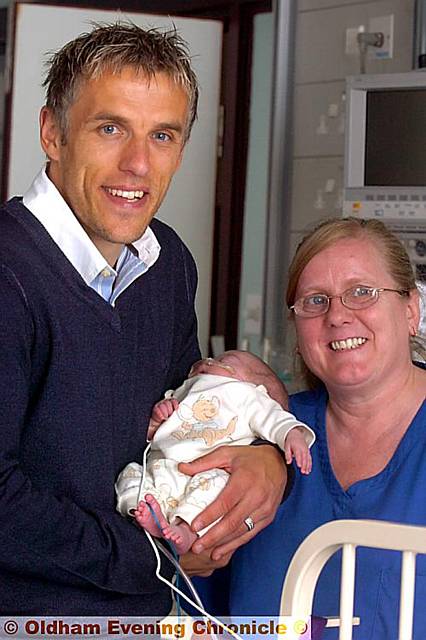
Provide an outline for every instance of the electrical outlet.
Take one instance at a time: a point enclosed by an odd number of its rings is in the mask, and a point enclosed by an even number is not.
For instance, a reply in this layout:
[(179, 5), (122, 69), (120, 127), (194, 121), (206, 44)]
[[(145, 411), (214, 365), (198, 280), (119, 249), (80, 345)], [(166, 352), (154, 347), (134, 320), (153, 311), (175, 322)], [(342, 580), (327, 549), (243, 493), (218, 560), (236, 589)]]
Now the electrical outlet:
[(369, 33), (380, 32), (384, 34), (384, 41), (382, 47), (368, 47), (368, 57), (371, 59), (389, 59), (393, 57), (394, 31), (394, 14), (390, 15), (370, 18), (368, 28)]
[(348, 55), (359, 55), (359, 48), (357, 38), (358, 33), (364, 31), (365, 29), (364, 25), (359, 25), (359, 26), (346, 29), (345, 54)]

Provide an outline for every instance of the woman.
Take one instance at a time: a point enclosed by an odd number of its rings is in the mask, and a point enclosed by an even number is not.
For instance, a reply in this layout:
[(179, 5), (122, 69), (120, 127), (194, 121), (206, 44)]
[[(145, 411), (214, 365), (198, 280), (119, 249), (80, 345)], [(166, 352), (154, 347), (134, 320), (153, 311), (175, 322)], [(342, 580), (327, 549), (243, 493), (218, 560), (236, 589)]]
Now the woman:
[[(290, 268), (287, 302), (295, 321), (298, 351), (309, 372), (314, 389), (291, 397), (290, 410), (313, 428), (317, 435), (317, 444), (312, 448), (313, 468), (311, 476), (303, 477), (297, 471), (290, 496), (281, 506), (273, 523), (234, 555), (229, 570), (227, 605), (229, 612), (236, 615), (277, 615), (284, 576), (295, 550), (308, 534), (322, 524), (335, 519), (369, 518), (426, 525), (426, 370), (411, 361), (410, 342), (415, 341), (419, 322), (419, 297), (408, 257), (402, 245), (379, 221), (350, 218), (327, 221), (309, 235), (300, 245)], [(396, 637), (399, 593), (400, 557), (393, 553), (362, 549), (357, 552), (357, 586), (354, 614), (361, 617), (361, 626), (354, 629), (354, 638), (385, 640)], [(339, 610), (340, 557), (334, 556), (319, 579), (313, 612), (320, 616), (337, 615)], [(426, 625), (426, 558), (419, 557), (417, 563), (415, 638), (423, 638)], [(215, 607), (218, 614), (227, 614), (223, 598)], [(325, 630), (324, 637), (337, 637), (337, 630)], [(422, 348), (417, 339), (416, 351)]]

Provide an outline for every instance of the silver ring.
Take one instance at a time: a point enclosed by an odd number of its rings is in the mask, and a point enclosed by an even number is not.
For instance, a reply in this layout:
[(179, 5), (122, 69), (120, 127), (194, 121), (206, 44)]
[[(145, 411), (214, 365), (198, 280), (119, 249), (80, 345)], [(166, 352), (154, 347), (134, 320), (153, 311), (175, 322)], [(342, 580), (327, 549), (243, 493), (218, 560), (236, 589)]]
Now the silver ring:
[(208, 366), (212, 366), (214, 363), (215, 362), (213, 358), (209, 357), (205, 359), (206, 365)]
[(253, 519), (249, 516), (244, 521), (244, 523), (247, 527), (248, 531), (252, 531), (254, 528), (254, 523)]

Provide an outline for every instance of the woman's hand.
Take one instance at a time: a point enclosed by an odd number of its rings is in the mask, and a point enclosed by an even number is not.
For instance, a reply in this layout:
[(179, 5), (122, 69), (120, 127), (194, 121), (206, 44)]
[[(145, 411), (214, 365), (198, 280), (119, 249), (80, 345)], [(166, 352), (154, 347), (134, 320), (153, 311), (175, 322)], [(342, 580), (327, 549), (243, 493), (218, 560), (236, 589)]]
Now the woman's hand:
[[(211, 549), (210, 558), (217, 561), (251, 539), (272, 521), (282, 498), (287, 479), (287, 470), (282, 456), (273, 446), (263, 445), (259, 446), (223, 446), (208, 454), (197, 459), (190, 463), (180, 463), (179, 471), (191, 475), (214, 468), (221, 468), (228, 472), (231, 476), (226, 486), (217, 498), (194, 519), (192, 527), (196, 533), (217, 520), (220, 520), (192, 546), (192, 550), (196, 555), (207, 549)], [(249, 517), (255, 525), (251, 530), (245, 522)]]

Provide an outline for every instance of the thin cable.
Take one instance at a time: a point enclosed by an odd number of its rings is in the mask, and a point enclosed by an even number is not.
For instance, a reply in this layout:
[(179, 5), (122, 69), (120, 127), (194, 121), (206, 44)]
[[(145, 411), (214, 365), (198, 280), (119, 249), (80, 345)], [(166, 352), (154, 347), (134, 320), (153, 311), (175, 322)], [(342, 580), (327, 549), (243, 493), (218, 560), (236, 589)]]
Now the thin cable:
[[(147, 456), (151, 448), (151, 443), (150, 441), (144, 451), (142, 465), (142, 473), (139, 488), (137, 500), (137, 505), (142, 498), (143, 489), (145, 482), (146, 470), (146, 466)], [(174, 557), (173, 565), (180, 571), (178, 559), (178, 555), (175, 549), (173, 544), (170, 542), (171, 547), (173, 551)], [(160, 531), (161, 531), (161, 526), (155, 513), (150, 505), (148, 505), (151, 513)], [(179, 595), (175, 599), (178, 617), (179, 617), (181, 608), (179, 599)], [(179, 573), (176, 575), (177, 587), (179, 587)], [(157, 571), (159, 571), (161, 567), (161, 562), (157, 567)], [(148, 533), (145, 529), (145, 532), (148, 536)]]
[[(151, 535), (145, 530), (145, 533), (153, 548), (157, 561), (156, 575), (158, 579), (170, 587), (174, 591), (176, 592), (185, 600), (205, 617), (210, 619), (210, 620), (218, 625), (225, 631), (232, 635), (237, 640), (243, 640), (239, 635), (214, 616), (207, 612), (202, 605), (195, 604), (188, 596), (165, 578), (159, 573), (161, 562), (156, 543), (154, 541)], [(191, 590), (194, 594), (195, 589), (191, 583)], [(178, 570), (182, 572), (180, 565), (177, 565)], [(188, 581), (189, 577), (185, 575)], [(197, 600), (201, 602), (198, 596)], [(211, 635), (216, 638), (214, 634)]]
[[(207, 612), (204, 608), (201, 600), (192, 583), (189, 578), (180, 566), (178, 561), (168, 552), (166, 553), (163, 545), (158, 545), (160, 549), (173, 564), (183, 578), (197, 601), (197, 604), (193, 601), (175, 585), (170, 582), (160, 574), (161, 565), (161, 561), (156, 543), (151, 535), (144, 528), (144, 531), (154, 551), (157, 562), (156, 573), (156, 577), (170, 588), (203, 615), (203, 617), (207, 618), (218, 625), (227, 632), (231, 634), (237, 640), (242, 640), (241, 636), (229, 628), (222, 622)], [(146, 461), (147, 455), (151, 447), (151, 443), (149, 443), (144, 452), (142, 465), (143, 469), (138, 494), (137, 503), (139, 503), (143, 489), (145, 478)], [(212, 637), (217, 640), (217, 636), (212, 633)]]
[(146, 468), (146, 461), (147, 455), (151, 448), (151, 442), (148, 442), (143, 454), (142, 469), (142, 473), (139, 488), (137, 500), (137, 505), (141, 499), (141, 496), (143, 488), (145, 482)]
[[(178, 557), (179, 557), (177, 552), (175, 546), (172, 541), (168, 540), (169, 544), (172, 550), (172, 554), (174, 558), (175, 562), (173, 562), (175, 567), (179, 567)], [(162, 530), (160, 522), (154, 510), (150, 504), (147, 505), (150, 511), (151, 515), (160, 531)], [(177, 617), (179, 618), (181, 613), (181, 609), (179, 597), (177, 594), (175, 601), (176, 600)], [(179, 589), (179, 583), (180, 569), (176, 574), (176, 585)]]
[(179, 564), (179, 563), (165, 546), (161, 542), (159, 539), (154, 538), (154, 542), (159, 550), (164, 554), (180, 573), (184, 581), (195, 599), (200, 607), (204, 607), (202, 601), (191, 580)]

